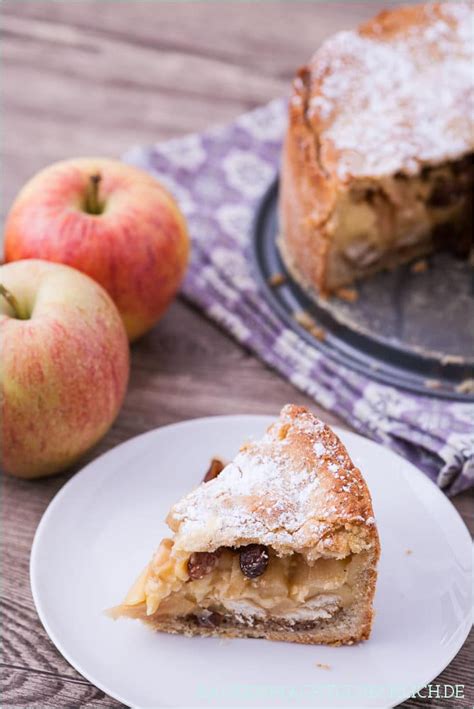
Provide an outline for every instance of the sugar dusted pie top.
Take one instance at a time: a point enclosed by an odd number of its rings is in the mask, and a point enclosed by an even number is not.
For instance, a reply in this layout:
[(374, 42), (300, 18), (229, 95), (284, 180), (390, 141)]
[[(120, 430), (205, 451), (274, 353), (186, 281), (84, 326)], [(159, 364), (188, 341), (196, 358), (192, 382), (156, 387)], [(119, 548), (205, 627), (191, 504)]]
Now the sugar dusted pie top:
[[(389, 175), (399, 171), (409, 174), (417, 173), (420, 164), (435, 164), (454, 159), (474, 148), (472, 116), (474, 105), (473, 69), (474, 45), (472, 5), (465, 3), (441, 3), (405, 7), (383, 13), (357, 30), (338, 33), (323, 44), (314, 56), (309, 67), (309, 95), (304, 96), (307, 101), (307, 118), (318, 137), (320, 162), (328, 172), (336, 171), (339, 178)], [(304, 94), (302, 80), (296, 78), (293, 102), (300, 102)]]
[(284, 407), (278, 420), (260, 441), (245, 445), (233, 461), (212, 481), (202, 484), (172, 508), (167, 521), (175, 533), (175, 548), (187, 551), (213, 550), (221, 546), (236, 547), (252, 543), (267, 544), (282, 553), (299, 551), (312, 559), (322, 555), (343, 556), (352, 551), (356, 552), (372, 544), (376, 535), (370, 497), (365, 483), (358, 469), (354, 467), (344, 447), (332, 430), (304, 408), (290, 405)]

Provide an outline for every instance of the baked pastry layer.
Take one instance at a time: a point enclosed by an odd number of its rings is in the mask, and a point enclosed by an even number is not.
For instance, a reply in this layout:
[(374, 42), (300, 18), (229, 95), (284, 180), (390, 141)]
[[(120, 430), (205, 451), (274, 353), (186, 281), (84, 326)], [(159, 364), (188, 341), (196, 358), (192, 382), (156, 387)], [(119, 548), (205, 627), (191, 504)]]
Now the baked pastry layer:
[(167, 520), (175, 536), (162, 541), (151, 562), (131, 589), (122, 605), (112, 611), (114, 617), (123, 615), (143, 620), (159, 630), (192, 634), (263, 637), (301, 642), (347, 643), (367, 638), (370, 632), (379, 545), (369, 494), (360, 473), (352, 464), (343, 446), (331, 430), (302, 407), (287, 406), (262, 440), (244, 446), (234, 460), (215, 478), (202, 484), (172, 508)]
[(468, 4), (444, 3), (400, 8), (382, 13), (357, 31), (340, 33), (326, 42), (296, 78), (289, 110), (289, 124), (283, 154), (280, 208), (282, 235), (279, 246), (290, 272), (304, 285), (325, 295), (383, 268), (388, 268), (446, 246), (465, 256), (471, 247), (472, 220), (473, 152), (472, 11)]

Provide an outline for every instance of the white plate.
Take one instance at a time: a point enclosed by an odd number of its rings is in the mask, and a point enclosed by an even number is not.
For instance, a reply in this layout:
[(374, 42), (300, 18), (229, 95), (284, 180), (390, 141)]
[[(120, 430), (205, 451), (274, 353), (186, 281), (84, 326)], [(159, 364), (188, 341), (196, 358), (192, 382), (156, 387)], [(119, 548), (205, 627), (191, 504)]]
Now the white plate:
[(356, 464), (361, 467), (372, 494), (383, 549), (376, 596), (376, 619), (370, 641), (357, 646), (339, 647), (305, 646), (254, 640), (231, 640), (190, 638), (153, 633), (139, 622), (127, 620), (113, 622), (102, 611), (120, 602), (132, 581), (148, 560), (167, 528), (163, 520), (170, 506), (199, 482), (214, 454), (230, 460), (245, 439), (260, 435), (272, 419), (259, 416), (231, 416), (193, 420), (155, 430), (126, 442), (91, 463), (67, 483), (50, 504), (37, 530), (31, 554), (31, 585), (36, 606), (44, 627), (61, 653), (80, 673), (109, 695), (130, 706), (150, 709), (160, 707), (383, 707), (394, 706), (434, 678), (450, 662), (464, 642), (471, 624), (471, 539), (461, 519), (449, 501), (422, 473), (397, 455), (355, 434), (338, 431)]

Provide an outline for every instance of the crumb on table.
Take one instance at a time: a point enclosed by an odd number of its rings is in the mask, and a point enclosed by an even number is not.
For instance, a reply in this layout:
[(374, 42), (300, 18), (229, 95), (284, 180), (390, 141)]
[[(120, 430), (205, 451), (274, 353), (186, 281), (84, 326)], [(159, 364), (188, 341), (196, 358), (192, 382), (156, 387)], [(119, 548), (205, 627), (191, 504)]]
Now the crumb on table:
[(413, 554), (413, 551), (410, 549), (406, 549), (405, 551), (405, 555), (409, 556)]
[(318, 326), (314, 319), (305, 311), (298, 311), (293, 314), (294, 320), (318, 340), (323, 341), (326, 339), (326, 332), (322, 327)]
[(330, 670), (331, 668), (332, 667), (328, 664), (324, 663), (316, 663), (316, 667), (322, 669), (326, 670)]

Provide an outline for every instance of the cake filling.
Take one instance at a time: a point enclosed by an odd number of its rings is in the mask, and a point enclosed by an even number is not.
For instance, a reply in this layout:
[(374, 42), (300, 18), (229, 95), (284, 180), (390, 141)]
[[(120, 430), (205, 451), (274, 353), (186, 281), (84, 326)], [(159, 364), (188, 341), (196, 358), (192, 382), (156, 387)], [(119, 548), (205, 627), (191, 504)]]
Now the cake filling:
[(426, 167), (416, 176), (401, 174), (376, 180), (358, 179), (347, 192), (340, 195), (336, 208), (327, 226), (328, 233), (332, 235), (332, 246), (329, 253), (328, 284), (334, 287), (350, 283), (354, 280), (382, 268), (395, 266), (401, 262), (430, 253), (434, 249), (447, 249), (463, 257), (467, 256), (472, 245), (471, 235), (473, 171), (471, 156), (442, 166)]
[[(365, 561), (366, 552), (351, 554), (342, 559), (324, 558), (308, 561), (302, 554), (296, 553), (279, 556), (271, 549), (255, 544), (236, 549), (222, 548), (213, 553), (197, 552), (191, 555), (173, 551), (172, 540), (164, 540), (157, 553), (152, 576), (146, 577), (147, 614), (162, 617), (194, 618), (196, 622), (215, 626), (230, 618), (235, 622), (251, 624), (269, 619), (288, 625), (330, 618), (342, 609), (350, 606), (353, 600), (352, 587)], [(142, 602), (144, 598), (144, 583), (139, 580), (140, 591), (132, 589), (128, 602)]]

